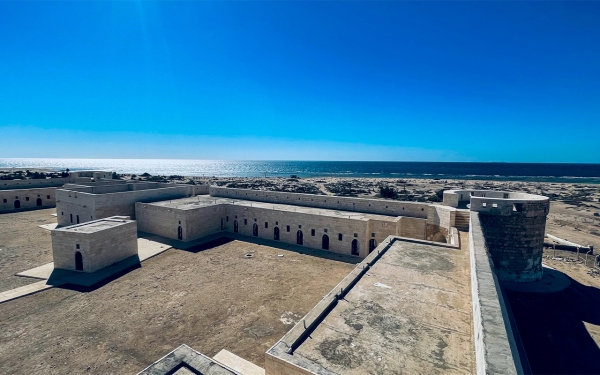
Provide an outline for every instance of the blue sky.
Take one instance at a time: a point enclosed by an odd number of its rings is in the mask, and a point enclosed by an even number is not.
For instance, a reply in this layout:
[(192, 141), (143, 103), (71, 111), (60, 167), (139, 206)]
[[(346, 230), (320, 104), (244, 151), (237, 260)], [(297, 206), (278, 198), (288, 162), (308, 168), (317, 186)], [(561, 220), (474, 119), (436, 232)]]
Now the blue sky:
[(520, 1), (387, 1), (383, 2), (299, 1), (173, 1), (161, 2), (139, 1), (1, 1), (0, 12), (0, 157), (162, 158), (220, 159), (481, 161), (538, 162), (600, 162), (600, 2)]

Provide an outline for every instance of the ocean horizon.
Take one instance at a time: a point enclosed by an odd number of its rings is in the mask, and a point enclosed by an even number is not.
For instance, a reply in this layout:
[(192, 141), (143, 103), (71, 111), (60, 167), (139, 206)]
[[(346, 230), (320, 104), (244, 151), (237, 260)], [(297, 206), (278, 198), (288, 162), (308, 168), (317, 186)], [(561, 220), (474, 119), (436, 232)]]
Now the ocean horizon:
[(13, 168), (35, 168), (53, 170), (107, 170), (123, 173), (162, 175), (175, 175), (203, 177), (288, 177), (294, 174), (301, 178), (316, 177), (383, 178), (419, 178), (524, 181), (579, 183), (600, 183), (600, 164), (548, 163), (509, 163), (487, 162), (409, 162), (387, 161), (256, 161), (156, 159), (81, 159), (59, 158), (0, 158), (0, 169)]

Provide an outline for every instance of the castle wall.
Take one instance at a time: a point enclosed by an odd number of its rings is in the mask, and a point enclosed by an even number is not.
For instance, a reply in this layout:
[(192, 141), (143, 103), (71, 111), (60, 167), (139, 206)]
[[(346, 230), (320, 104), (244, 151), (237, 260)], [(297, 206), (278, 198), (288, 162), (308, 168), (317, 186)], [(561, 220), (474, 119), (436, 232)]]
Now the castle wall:
[[(17, 189), (11, 190), (0, 190), (0, 212), (13, 212), (30, 209), (35, 209), (55, 207), (56, 204), (55, 199), (55, 194), (56, 188), (52, 187), (48, 187), (44, 188)], [(20, 208), (15, 208), (15, 202), (18, 201)], [(38, 202), (42, 204), (38, 206)]]
[(407, 202), (390, 200), (327, 196), (323, 195), (306, 194), (238, 189), (211, 186), (209, 190), (211, 196), (223, 197), (293, 205), (369, 213), (393, 216), (405, 216), (421, 218), (427, 218), (429, 204), (417, 202)]
[(192, 185), (177, 185), (173, 184), (172, 187), (102, 194), (94, 194), (58, 189), (56, 195), (58, 219), (58, 224), (62, 226), (71, 224), (70, 219), (71, 214), (80, 216), (80, 222), (84, 222), (111, 216), (129, 216), (135, 219), (135, 202), (152, 202), (187, 197), (192, 195), (195, 190)]

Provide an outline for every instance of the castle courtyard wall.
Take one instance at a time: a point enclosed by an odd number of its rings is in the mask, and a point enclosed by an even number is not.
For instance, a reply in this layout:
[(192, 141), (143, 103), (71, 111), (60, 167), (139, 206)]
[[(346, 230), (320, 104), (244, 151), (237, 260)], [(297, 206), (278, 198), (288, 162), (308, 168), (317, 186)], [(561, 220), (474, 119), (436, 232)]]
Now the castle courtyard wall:
[[(56, 187), (46, 187), (44, 188), (32, 188), (24, 189), (0, 190), (0, 212), (11, 212), (30, 209), (35, 209), (55, 207), (56, 203), (55, 196)], [(20, 208), (15, 208), (15, 201), (18, 201)], [(41, 205), (38, 207), (38, 199), (41, 199)]]

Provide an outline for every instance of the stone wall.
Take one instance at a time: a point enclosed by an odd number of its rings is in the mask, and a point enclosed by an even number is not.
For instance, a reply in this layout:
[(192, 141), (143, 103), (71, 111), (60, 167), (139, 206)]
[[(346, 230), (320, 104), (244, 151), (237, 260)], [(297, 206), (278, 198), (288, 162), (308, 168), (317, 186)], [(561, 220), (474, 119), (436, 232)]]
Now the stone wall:
[(408, 202), (380, 199), (374, 199), (306, 194), (238, 189), (211, 186), (209, 191), (211, 196), (223, 197), (274, 203), (288, 204), (302, 206), (369, 213), (393, 216), (404, 216), (422, 218), (427, 218), (429, 204), (416, 202)]
[(0, 190), (0, 212), (14, 212), (24, 210), (56, 207), (55, 194), (56, 188), (52, 187), (47, 187), (45, 188), (15, 189), (13, 190)]
[[(138, 254), (137, 241), (137, 230), (135, 221), (109, 218), (94, 221), (90, 223), (76, 225), (58, 229), (51, 231), (54, 264), (54, 268), (76, 271), (75, 262), (76, 251), (81, 253), (83, 262), (83, 272), (91, 273)], [(118, 222), (118, 225), (94, 232), (78, 231), (78, 229), (90, 224), (104, 221)]]
[(523, 373), (521, 363), (509, 319), (507, 308), (504, 303), (502, 291), (495, 273), (494, 264), (489, 260), (488, 249), (480, 221), (480, 214), (472, 211), (469, 238), (469, 245), (471, 269), (471, 279), (474, 331), (476, 362), (477, 375), (498, 374), (512, 375)]
[(194, 185), (185, 185), (167, 184), (169, 187), (154, 189), (121, 192), (102, 194), (95, 194), (58, 189), (56, 193), (56, 198), (58, 218), (58, 223), (62, 226), (72, 224), (70, 220), (71, 216), (79, 215), (80, 222), (84, 222), (111, 216), (130, 216), (135, 219), (135, 202), (152, 202), (186, 197), (191, 196), (198, 190)]

